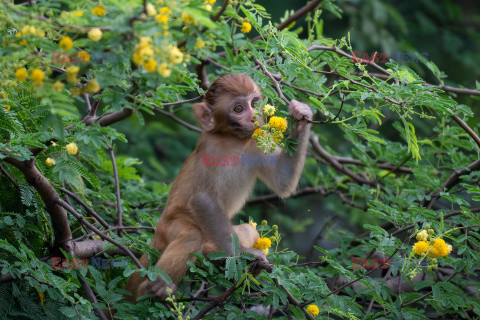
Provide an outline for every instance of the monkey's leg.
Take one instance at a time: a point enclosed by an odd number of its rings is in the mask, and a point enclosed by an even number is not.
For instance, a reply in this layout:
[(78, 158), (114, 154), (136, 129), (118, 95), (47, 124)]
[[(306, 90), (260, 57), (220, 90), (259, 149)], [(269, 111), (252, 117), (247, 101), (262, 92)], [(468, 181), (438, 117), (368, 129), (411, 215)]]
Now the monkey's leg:
[(176, 233), (174, 240), (169, 243), (158, 262), (154, 265), (159, 267), (172, 279), (172, 283), (167, 283), (160, 275), (155, 281), (144, 280), (139, 289), (139, 295), (148, 294), (152, 294), (163, 300), (168, 298), (167, 287), (171, 288), (174, 293), (176, 290), (176, 286), (182, 279), (188, 269), (187, 261), (195, 262), (195, 258), (189, 254), (201, 251), (203, 239), (199, 229), (190, 225), (182, 220), (178, 219), (179, 221), (172, 223), (171, 230)]

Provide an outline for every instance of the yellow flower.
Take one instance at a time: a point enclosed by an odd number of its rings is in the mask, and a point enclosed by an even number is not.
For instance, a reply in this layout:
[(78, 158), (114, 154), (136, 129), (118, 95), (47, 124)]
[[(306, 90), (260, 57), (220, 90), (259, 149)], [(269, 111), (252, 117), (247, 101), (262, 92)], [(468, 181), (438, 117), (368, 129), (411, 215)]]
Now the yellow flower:
[(77, 87), (73, 87), (69, 89), (69, 91), (73, 96), (77, 96), (81, 94), (82, 90), (81, 88)]
[(181, 17), (184, 23), (189, 24), (195, 23), (195, 19), (189, 15), (185, 13), (182, 13)]
[[(22, 40), (18, 43), (21, 45), (25, 45), (27, 42), (27, 40), (25, 39)], [(19, 32), (14, 36), (18, 37), (22, 36), (22, 32)]]
[(20, 82), (26, 81), (27, 77), (28, 77), (28, 73), (26, 69), (22, 68), (21, 69), (17, 69), (15, 74), (16, 78), (17, 81)]
[(105, 15), (106, 11), (106, 8), (102, 6), (97, 6), (99, 5), (95, 6), (93, 10), (92, 9), (92, 14), (97, 15), (95, 16), (100, 16), (100, 17)]
[(64, 37), (60, 40), (59, 45), (63, 50), (69, 50), (71, 49), (73, 44), (72, 40), (69, 36), (65, 36), (67, 37)]
[(307, 312), (309, 312), (311, 315), (316, 316), (319, 314), (319, 309), (316, 305), (312, 304), (310, 305), (306, 308)]
[(155, 8), (151, 3), (147, 3), (146, 8), (147, 14), (148, 16), (152, 16), (157, 14), (157, 12)]
[(413, 252), (418, 255), (420, 255), (424, 253), (428, 250), (429, 246), (428, 242), (424, 241), (419, 241), (415, 243), (413, 247)]
[(200, 38), (197, 38), (195, 45), (195, 49), (197, 50), (203, 48), (205, 46), (205, 42)]
[(253, 247), (256, 249), (264, 250), (270, 248), (271, 246), (271, 240), (268, 238), (259, 238), (256, 242)]
[(161, 63), (158, 69), (158, 73), (163, 77), (166, 78), (170, 76), (172, 71), (169, 69), (166, 63)]
[(252, 27), (250, 23), (248, 22), (243, 22), (242, 25), (242, 27), (240, 31), (243, 33), (247, 33), (250, 32)]
[(428, 238), (428, 234), (426, 230), (421, 230), (418, 234), (417, 232), (416, 238), (417, 240), (422, 241), (426, 241)]
[(446, 244), (444, 240), (439, 238), (435, 240), (431, 248), (433, 249), (433, 252), (428, 254), (428, 256), (433, 258), (438, 257), (444, 257), (448, 255), (449, 253), (449, 251)]
[(168, 15), (171, 11), (168, 7), (163, 7), (160, 9), (160, 13)]
[(44, 78), (44, 72), (38, 68), (33, 70), (31, 75), (31, 79), (34, 83), (38, 85), (42, 83)]
[(175, 46), (171, 46), (169, 52), (170, 58), (169, 58), (172, 63), (177, 64), (181, 63), (183, 60), (183, 53)]
[(91, 79), (88, 83), (85, 88), (86, 92), (92, 93), (96, 93), (97, 92), (100, 90), (100, 86), (96, 80), (95, 79)]
[(73, 66), (73, 65), (66, 68), (67, 74), (67, 78), (68, 82), (75, 83), (79, 82), (78, 81), (77, 77), (77, 73), (78, 73), (80, 69), (78, 66)]
[(272, 116), (276, 110), (272, 105), (268, 104), (267, 103), (263, 109), (263, 113), (268, 116)]
[(53, 86), (53, 88), (56, 92), (60, 92), (62, 91), (64, 86), (66, 85), (59, 81), (56, 81)]
[(213, 8), (212, 7), (210, 4), (205, 4), (207, 5), (204, 5), (201, 7), (208, 11), (212, 11)]
[(249, 226), (250, 225), (255, 228), (256, 228), (257, 224), (258, 223), (253, 222), (253, 220), (250, 220), (249, 222)]
[(280, 117), (275, 116), (271, 118), (270, 117), (269, 125), (282, 133), (286, 131), (287, 127), (287, 123), (285, 119)]
[(85, 51), (80, 51), (78, 54), (78, 55), (81, 60), (80, 62), (82, 63), (86, 63), (90, 61), (90, 55)]
[(76, 14), (78, 16), (83, 16), (83, 12), (81, 11), (77, 11)]
[(6, 110), (7, 112), (10, 111), (11, 107), (10, 105), (5, 105)]
[(100, 28), (92, 28), (88, 33), (88, 38), (93, 41), (96, 42), (97, 42), (102, 39), (102, 32)]
[(258, 128), (253, 132), (252, 137), (253, 138), (255, 139), (261, 136), (263, 137), (264, 135), (264, 131), (260, 128)]
[(164, 14), (158, 14), (155, 18), (155, 20), (159, 22), (164, 23), (166, 24), (168, 21), (168, 16)]
[(450, 254), (453, 248), (452, 245), (448, 244), (446, 246), (448, 253), (449, 254)]
[(274, 141), (278, 143), (279, 142), (281, 142), (284, 137), (282, 132), (276, 131), (274, 134)]
[(150, 59), (147, 63), (144, 64), (145, 69), (149, 72), (155, 72), (156, 70), (157, 63), (154, 59)]
[(56, 163), (54, 159), (52, 158), (47, 158), (46, 160), (46, 164), (49, 166), (54, 166)]
[(77, 154), (79, 149), (78, 148), (76, 144), (76, 143), (73, 142), (67, 145), (66, 146), (67, 152), (71, 155), (75, 155)]
[(215, 0), (204, 0), (205, 2), (210, 4), (212, 5), (217, 1)]

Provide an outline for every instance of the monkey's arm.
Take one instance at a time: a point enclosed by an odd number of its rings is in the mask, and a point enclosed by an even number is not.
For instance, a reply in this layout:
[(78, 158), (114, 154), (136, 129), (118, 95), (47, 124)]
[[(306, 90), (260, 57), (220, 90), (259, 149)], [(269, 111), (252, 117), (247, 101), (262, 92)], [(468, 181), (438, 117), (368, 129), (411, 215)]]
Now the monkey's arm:
[(248, 239), (241, 239), (244, 238), (251, 238), (251, 234), (249, 232), (245, 232), (239, 229), (239, 225), (236, 233), (228, 216), (217, 200), (217, 198), (210, 195), (206, 192), (200, 192), (191, 197), (188, 203), (193, 218), (200, 227), (204, 234), (208, 235), (208, 241), (213, 243), (215, 245), (216, 251), (224, 251), (229, 255), (233, 255), (232, 246), (232, 234), (235, 233), (240, 237), (240, 250), (243, 251), (250, 252), (258, 258), (265, 259), (264, 253), (260, 250), (245, 247), (241, 244), (249, 242)]
[(274, 155), (278, 157), (277, 165), (263, 166), (260, 170), (259, 175), (260, 179), (266, 183), (279, 197), (283, 198), (287, 197), (295, 191), (297, 185), (304, 166), (305, 158), (307, 150), (310, 132), (311, 124), (306, 122), (303, 118), (312, 119), (312, 112), (309, 106), (298, 101), (292, 100), (289, 107), (290, 113), (298, 122), (296, 128), (292, 129), (291, 133), (288, 138), (293, 139), (297, 141), (297, 148), (291, 156), (282, 149), (278, 148), (274, 151)]

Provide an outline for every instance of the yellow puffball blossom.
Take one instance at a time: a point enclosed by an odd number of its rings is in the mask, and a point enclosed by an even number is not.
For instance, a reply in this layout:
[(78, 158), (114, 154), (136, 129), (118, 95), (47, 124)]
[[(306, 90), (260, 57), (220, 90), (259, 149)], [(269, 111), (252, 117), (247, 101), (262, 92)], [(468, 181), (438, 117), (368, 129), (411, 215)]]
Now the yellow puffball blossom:
[(76, 15), (79, 16), (83, 16), (83, 12), (81, 11), (76, 11)]
[(100, 41), (102, 38), (102, 32), (100, 28), (92, 28), (88, 33), (88, 38), (93, 41), (96, 42)]
[(75, 155), (77, 154), (79, 149), (76, 144), (76, 143), (73, 142), (67, 145), (66, 146), (67, 152), (71, 155)]
[(95, 79), (91, 79), (88, 83), (85, 88), (86, 92), (92, 93), (96, 93), (97, 92), (100, 90), (100, 86), (96, 80)]
[(271, 240), (268, 238), (259, 238), (256, 242), (253, 247), (256, 249), (264, 250), (270, 248), (271, 246)]
[(201, 7), (208, 11), (212, 11), (213, 8), (212, 7), (210, 4), (205, 4), (207, 5), (204, 5)]
[(197, 50), (203, 48), (205, 46), (205, 42), (200, 38), (197, 38), (195, 45), (195, 49)]
[(10, 111), (11, 107), (10, 105), (5, 105), (6, 110), (7, 112)]
[(65, 85), (65, 84), (59, 81), (56, 81), (53, 86), (53, 89), (57, 92), (61, 92), (63, 89)]
[(432, 253), (428, 253), (428, 256), (433, 258), (438, 257), (444, 257), (448, 255), (449, 253), (449, 251), (446, 244), (444, 240), (439, 238), (435, 240), (431, 248), (433, 249), (433, 252)]
[(310, 305), (306, 308), (307, 312), (314, 316), (317, 316), (319, 313), (319, 309), (316, 305), (312, 304)]
[(283, 133), (277, 131), (276, 133), (275, 131), (273, 138), (274, 136), (274, 141), (278, 143), (279, 142), (281, 142), (283, 138), (284, 138)]
[(250, 225), (255, 228), (256, 228), (257, 224), (258, 223), (253, 222), (253, 220), (250, 220), (249, 222), (249, 226)]
[(264, 132), (263, 129), (259, 128), (258, 128), (253, 132), (252, 137), (253, 138), (255, 139), (261, 136), (263, 137), (264, 136)]
[(183, 53), (175, 46), (171, 46), (169, 52), (170, 57), (169, 58), (172, 63), (177, 64), (181, 63), (183, 60)]
[(429, 246), (428, 242), (424, 241), (419, 241), (415, 243), (413, 247), (413, 250), (415, 254), (420, 255), (424, 253), (428, 250)]
[(168, 15), (171, 11), (168, 7), (163, 7), (160, 9), (160, 13)]
[(148, 16), (152, 16), (157, 14), (157, 12), (155, 8), (151, 3), (147, 3), (146, 8), (147, 14)]
[(145, 69), (149, 72), (154, 72), (156, 71), (157, 63), (154, 59), (150, 59), (149, 61), (144, 64)]
[[(27, 42), (27, 40), (25, 39), (22, 40), (18, 43), (21, 45), (25, 45)], [(14, 36), (19, 37), (23, 35), (22, 32), (19, 32)]]
[(74, 96), (78, 96), (82, 93), (82, 89), (78, 87), (73, 87), (69, 89), (69, 92)]
[(449, 254), (450, 254), (453, 248), (452, 245), (448, 244), (446, 246), (448, 253)]
[(26, 69), (22, 68), (21, 69), (17, 69), (15, 73), (16, 79), (19, 82), (27, 81), (26, 80), (28, 76), (28, 73)]
[(195, 23), (195, 19), (189, 15), (185, 13), (182, 13), (181, 17), (183, 22), (187, 24), (191, 24)]
[(92, 15), (93, 14), (97, 16), (101, 16), (100, 17), (105, 15), (106, 11), (106, 8), (102, 6), (95, 6), (92, 11)]
[(162, 63), (158, 68), (157, 72), (163, 77), (166, 78), (170, 76), (172, 71), (169, 69), (166, 63)]
[(54, 166), (56, 163), (54, 159), (52, 158), (47, 158), (46, 160), (46, 164), (49, 166)]
[(210, 4), (212, 5), (217, 1), (215, 0), (204, 0), (205, 2)]
[(242, 25), (242, 27), (240, 31), (243, 33), (247, 33), (251, 31), (252, 27), (250, 23), (248, 22), (243, 22)]
[(280, 117), (275, 116), (271, 118), (270, 117), (269, 125), (282, 133), (286, 131), (287, 127), (287, 123), (285, 119)]
[(168, 23), (168, 16), (164, 14), (158, 14), (155, 18), (156, 21), (163, 23)]
[(31, 74), (31, 79), (34, 83), (38, 85), (42, 83), (45, 76), (43, 71), (37, 68), (38, 69), (34, 69)]
[(90, 56), (86, 51), (82, 51), (78, 53), (78, 55), (81, 61), (79, 62), (84, 63), (91, 61), (90, 60)]
[(418, 234), (417, 232), (416, 239), (419, 241), (426, 241), (428, 238), (428, 232), (425, 230), (421, 230)]
[(263, 109), (263, 113), (268, 116), (272, 116), (276, 110), (272, 105), (268, 104), (267, 103)]
[(67, 74), (67, 78), (68, 82), (72, 83), (76, 83), (78, 82), (77, 75), (80, 69), (78, 66), (73, 66), (73, 65), (66, 68)]
[(64, 37), (60, 40), (59, 45), (63, 50), (70, 50), (72, 48), (73, 44), (72, 40), (69, 36), (65, 36), (67, 37)]

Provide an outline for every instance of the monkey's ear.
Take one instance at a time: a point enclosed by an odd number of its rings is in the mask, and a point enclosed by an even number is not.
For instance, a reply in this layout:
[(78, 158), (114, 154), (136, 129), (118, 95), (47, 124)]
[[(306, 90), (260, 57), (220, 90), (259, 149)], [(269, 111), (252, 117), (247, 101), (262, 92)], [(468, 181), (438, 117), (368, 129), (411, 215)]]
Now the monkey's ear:
[(203, 103), (198, 103), (193, 106), (195, 115), (197, 119), (197, 120), (201, 126), (205, 131), (209, 131), (213, 129), (215, 125), (214, 117), (212, 112), (206, 103), (202, 102)]

